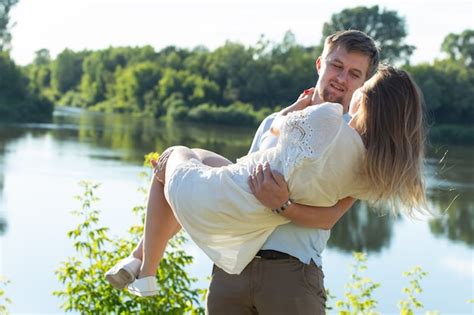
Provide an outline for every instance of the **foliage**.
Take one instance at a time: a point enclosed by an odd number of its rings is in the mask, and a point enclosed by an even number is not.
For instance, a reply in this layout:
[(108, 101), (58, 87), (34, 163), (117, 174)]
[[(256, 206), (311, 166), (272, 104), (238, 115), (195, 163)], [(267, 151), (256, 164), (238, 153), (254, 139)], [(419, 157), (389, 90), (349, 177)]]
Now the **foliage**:
[(423, 64), (405, 67), (406, 70), (411, 73), (423, 92), (427, 110), (430, 116), (430, 124), (459, 124), (470, 125), (474, 119), (474, 68), (467, 68), (462, 63), (451, 60), (441, 60), (435, 62), (433, 65)]
[[(84, 314), (127, 314), (131, 313), (144, 314), (181, 314), (186, 313), (199, 314), (204, 313), (202, 309), (196, 306), (199, 301), (200, 290), (190, 288), (196, 280), (188, 276), (184, 268), (192, 262), (192, 257), (185, 254), (181, 247), (185, 240), (183, 236), (179, 235), (172, 240), (169, 245), (170, 249), (166, 253), (160, 265), (157, 275), (159, 285), (162, 290), (160, 295), (152, 298), (138, 298), (133, 296), (126, 291), (115, 290), (106, 282), (104, 274), (121, 256), (131, 252), (133, 243), (137, 242), (143, 230), (138, 226), (132, 226), (129, 231), (129, 239), (112, 239), (107, 234), (108, 228), (99, 226), (99, 217), (100, 211), (94, 208), (94, 204), (97, 200), (96, 191), (99, 185), (88, 182), (80, 182), (85, 192), (77, 198), (81, 203), (81, 209), (74, 213), (83, 220), (77, 227), (68, 233), (68, 237), (74, 241), (74, 247), (77, 253), (77, 257), (70, 257), (67, 261), (63, 262), (56, 272), (58, 278), (65, 286), (64, 290), (54, 292), (53, 294), (64, 300), (62, 307), (64, 311), (74, 311)], [(137, 214), (143, 214), (145, 208), (141, 206), (132, 209)]]
[(352, 271), (351, 276), (352, 282), (346, 284), (345, 300), (338, 300), (335, 305), (341, 315), (358, 314), (376, 314), (375, 309), (377, 301), (373, 299), (372, 295), (375, 289), (377, 289), (380, 285), (379, 283), (375, 283), (369, 278), (360, 276), (360, 273), (367, 269), (367, 257), (365, 253), (360, 253), (354, 252), (353, 256), (356, 262), (352, 266)]
[(5, 295), (5, 288), (9, 283), (9, 281), (0, 275), (0, 314), (8, 314), (8, 310), (7, 305), (10, 304), (11, 304), (11, 300)]
[(447, 54), (451, 60), (457, 61), (468, 67), (474, 67), (474, 30), (466, 30), (459, 34), (451, 33), (446, 36), (441, 46), (441, 50)]
[(59, 94), (63, 94), (71, 90), (76, 89), (80, 81), (83, 72), (82, 68), (82, 64), (87, 52), (82, 52), (76, 53), (68, 49), (65, 49), (60, 53), (51, 65), (51, 85)]
[(44, 121), (50, 119), (52, 115), (53, 107), (52, 103), (48, 101), (45, 97), (36, 93), (40, 90), (28, 90), (29, 80), (23, 73), (21, 69), (13, 62), (8, 52), (0, 52), (0, 121), (5, 121), (9, 120), (18, 121)]
[(404, 40), (407, 35), (406, 27), (404, 18), (400, 17), (397, 12), (381, 8), (377, 5), (370, 7), (365, 7), (361, 6), (352, 8), (345, 9), (338, 13), (332, 15), (330, 22), (324, 23), (323, 28), (323, 40), (329, 35), (335, 32), (350, 29), (359, 30), (364, 32), (373, 38), (378, 44), (381, 49), (381, 59), (392, 63), (400, 61), (407, 63), (415, 47), (404, 43)]
[(19, 0), (0, 0), (0, 52), (6, 51), (10, 51), (10, 43), (12, 38), (11, 35), (10, 30), (12, 26), (10, 22), (10, 12), (13, 7), (17, 4)]
[(407, 296), (406, 300), (401, 300), (399, 303), (400, 314), (405, 315), (414, 315), (414, 309), (423, 309), (423, 304), (417, 299), (416, 295), (422, 293), (420, 282), (428, 273), (422, 270), (421, 266), (417, 266), (409, 271), (403, 273), (409, 280), (409, 286), (404, 288), (402, 290)]
[[(361, 277), (359, 274), (367, 269), (367, 257), (365, 253), (359, 252), (353, 252), (353, 257), (356, 263), (352, 265), (351, 277), (352, 281), (346, 285), (346, 290), (344, 294), (346, 299), (336, 301), (335, 305), (340, 315), (361, 314), (367, 315), (372, 314), (379, 314), (375, 309), (377, 302), (372, 296), (374, 292), (380, 285), (365, 277)], [(414, 310), (422, 311), (424, 305), (418, 300), (417, 295), (423, 291), (420, 282), (428, 273), (423, 271), (421, 267), (417, 266), (402, 274), (409, 279), (409, 285), (402, 290), (406, 295), (406, 299), (399, 301), (398, 305), (401, 315), (411, 315), (415, 314)], [(327, 288), (326, 292), (329, 299), (334, 299), (335, 297)], [(427, 311), (425, 315), (436, 315), (440, 313), (435, 311)], [(327, 310), (333, 310), (330, 306)]]
[[(115, 47), (94, 51), (73, 51), (67, 48), (53, 60), (46, 49), (37, 50), (34, 62), (23, 69), (24, 75), (19, 75), (18, 67), (5, 67), (5, 57), (0, 57), (0, 109), (3, 118), (23, 119), (31, 107), (27, 106), (15, 113), (15, 109), (30, 103), (67, 105), (109, 112), (121, 112), (143, 114), (157, 118), (166, 117), (175, 120), (227, 123), (254, 125), (273, 109), (291, 104), (302, 90), (314, 85), (318, 75), (315, 69), (315, 60), (321, 52), (324, 37), (336, 31), (346, 29), (358, 29), (367, 33), (377, 41), (381, 49), (382, 58), (395, 63), (405, 63), (404, 68), (411, 73), (423, 92), (427, 108), (429, 125), (457, 125), (468, 126), (474, 119), (474, 104), (473, 29), (447, 35), (441, 48), (447, 55), (447, 59), (437, 60), (431, 64), (408, 65), (414, 47), (405, 43), (407, 32), (405, 21), (398, 13), (375, 5), (370, 7), (353, 7), (334, 14), (323, 26), (323, 38), (319, 45), (305, 47), (298, 44), (294, 34), (289, 30), (279, 42), (271, 42), (263, 36), (253, 47), (230, 41), (212, 51), (202, 46), (191, 49), (187, 49), (170, 46), (156, 52), (152, 46), (138, 47)], [(431, 133), (437, 139), (466, 143), (472, 140), (468, 130), (460, 128), (455, 129), (446, 127)], [(44, 117), (51, 117), (51, 105), (37, 110), (44, 113)], [(9, 88), (1, 87), (5, 82)], [(15, 100), (9, 94), (16, 94)]]
[(207, 104), (202, 104), (190, 110), (181, 119), (195, 122), (232, 125), (256, 125), (268, 115), (270, 114), (270, 110), (265, 110), (255, 111), (251, 105), (237, 102), (228, 107), (219, 107), (215, 105)]

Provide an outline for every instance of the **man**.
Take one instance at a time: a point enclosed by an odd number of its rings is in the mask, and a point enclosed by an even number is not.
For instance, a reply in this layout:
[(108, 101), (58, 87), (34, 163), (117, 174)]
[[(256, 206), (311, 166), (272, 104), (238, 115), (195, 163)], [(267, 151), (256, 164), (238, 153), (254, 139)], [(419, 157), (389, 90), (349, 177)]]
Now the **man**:
[[(209, 315), (256, 314), (324, 314), (326, 297), (323, 282), (322, 261), (321, 254), (326, 245), (332, 227), (354, 203), (353, 198), (345, 198), (332, 207), (326, 209), (291, 203), (288, 190), (281, 175), (271, 171), (268, 165), (259, 165), (249, 180), (253, 192), (260, 202), (271, 209), (275, 209), (293, 222), (277, 227), (257, 255), (239, 275), (230, 275), (214, 265), (207, 300), (207, 311)], [(316, 61), (316, 69), (319, 75), (310, 104), (315, 105), (325, 102), (334, 102), (342, 104), (346, 113), (352, 96), (361, 85), (375, 73), (379, 62), (379, 53), (372, 39), (360, 31), (345, 31), (333, 34), (326, 38), (323, 53)], [(270, 127), (277, 114), (272, 114), (264, 120), (258, 129), (250, 150), (252, 152), (275, 146), (277, 138), (270, 133)], [(292, 111), (303, 109), (297, 102), (279, 113), (285, 115)]]

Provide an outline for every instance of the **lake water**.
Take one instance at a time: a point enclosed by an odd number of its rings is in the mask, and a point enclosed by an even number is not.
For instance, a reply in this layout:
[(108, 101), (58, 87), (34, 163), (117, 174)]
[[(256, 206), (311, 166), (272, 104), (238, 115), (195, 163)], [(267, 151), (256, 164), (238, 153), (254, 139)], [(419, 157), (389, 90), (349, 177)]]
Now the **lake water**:
[[(86, 179), (102, 183), (98, 192), (101, 199), (97, 206), (101, 211), (101, 222), (110, 228), (111, 235), (124, 236), (130, 224), (138, 222), (130, 210), (143, 202), (143, 195), (136, 190), (145, 183), (138, 175), (143, 171), (143, 155), (151, 151), (161, 151), (171, 145), (179, 144), (210, 149), (233, 159), (245, 154), (253, 137), (254, 128), (232, 128), (217, 126), (168, 123), (123, 115), (90, 113), (69, 109), (57, 110), (52, 124), (0, 125), (0, 275), (6, 276), (11, 282), (6, 288), (7, 295), (13, 302), (8, 308), (13, 314), (44, 314), (63, 313), (59, 306), (62, 302), (50, 293), (62, 288), (54, 273), (61, 261), (75, 254), (66, 233), (79, 222), (69, 212), (78, 208), (78, 202), (72, 197), (81, 193), (78, 181)], [(375, 292), (375, 297), (379, 302), (377, 310), (384, 314), (398, 313), (397, 302), (404, 297), (402, 288), (408, 286), (408, 280), (401, 275), (418, 264), (430, 274), (420, 282), (424, 290), (419, 297), (427, 310), (436, 310), (444, 314), (473, 314), (473, 304), (466, 302), (473, 298), (474, 268), (473, 260), (474, 188), (473, 148), (431, 144), (426, 168), (430, 205), (446, 214), (438, 219), (413, 221), (403, 218), (394, 219), (387, 216), (382, 217), (360, 205), (349, 211), (333, 230), (329, 246), (323, 254), (326, 287), (338, 298), (343, 298), (344, 286), (349, 280), (352, 250), (368, 252), (368, 269), (364, 274), (382, 285)], [(194, 244), (188, 244), (186, 249), (195, 256), (195, 262), (189, 269), (190, 273), (199, 278), (198, 287), (206, 287), (212, 264)]]

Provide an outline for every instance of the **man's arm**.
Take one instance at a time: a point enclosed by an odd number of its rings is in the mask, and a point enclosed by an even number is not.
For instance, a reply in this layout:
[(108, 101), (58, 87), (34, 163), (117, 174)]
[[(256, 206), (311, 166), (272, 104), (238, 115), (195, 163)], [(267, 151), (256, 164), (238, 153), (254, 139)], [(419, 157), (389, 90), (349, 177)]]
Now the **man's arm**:
[[(333, 207), (321, 207), (304, 205), (296, 203), (292, 203), (289, 207), (284, 210), (281, 215), (300, 226), (324, 229), (327, 230), (331, 229), (335, 224), (350, 208), (355, 202), (354, 198), (348, 197), (338, 201)], [(264, 165), (258, 165), (249, 179), (249, 185), (253, 194), (263, 205), (271, 209), (278, 208), (289, 199), (289, 191), (283, 176), (277, 172), (271, 170), (269, 164), (265, 163)]]

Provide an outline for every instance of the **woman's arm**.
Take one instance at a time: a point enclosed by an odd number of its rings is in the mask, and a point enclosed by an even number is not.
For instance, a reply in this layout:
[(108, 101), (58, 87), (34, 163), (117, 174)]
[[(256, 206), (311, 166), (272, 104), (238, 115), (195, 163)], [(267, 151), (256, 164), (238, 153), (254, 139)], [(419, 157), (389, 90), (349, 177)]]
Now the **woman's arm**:
[(271, 126), (270, 130), (273, 135), (279, 136), (281, 128), (283, 124), (286, 119), (286, 115), (291, 112), (301, 110), (305, 108), (311, 104), (312, 97), (314, 92), (314, 88), (306, 90), (301, 94), (296, 102), (280, 111), (275, 118)]
[[(337, 202), (334, 206), (328, 207), (323, 207), (311, 206), (295, 203), (293, 203), (280, 214), (300, 226), (330, 230), (335, 224), (355, 202), (355, 198), (347, 197)], [(271, 170), (269, 164), (265, 163), (264, 165), (258, 165), (249, 179), (249, 185), (252, 192), (259, 201), (265, 206), (272, 209), (278, 208), (289, 199), (289, 192), (285, 181), (282, 175), (277, 172)]]

